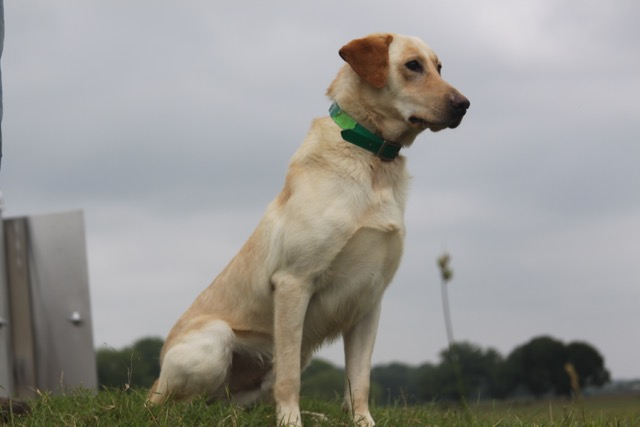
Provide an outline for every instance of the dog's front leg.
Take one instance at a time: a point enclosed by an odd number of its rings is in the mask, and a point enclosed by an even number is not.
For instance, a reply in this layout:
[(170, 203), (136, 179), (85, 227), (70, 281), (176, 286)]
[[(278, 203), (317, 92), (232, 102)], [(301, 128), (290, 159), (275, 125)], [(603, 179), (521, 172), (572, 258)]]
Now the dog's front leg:
[(274, 364), (275, 372), (274, 395), (276, 406), (278, 426), (302, 426), (299, 405), (300, 382), (301, 372), (301, 350), (304, 321), (309, 301), (312, 293), (309, 281), (304, 280), (286, 272), (276, 272), (271, 279), (274, 287)]
[(355, 425), (371, 427), (375, 424), (369, 412), (368, 405), (370, 382), (371, 358), (375, 342), (380, 313), (380, 302), (374, 308), (350, 330), (344, 333), (345, 365), (345, 409), (352, 413)]

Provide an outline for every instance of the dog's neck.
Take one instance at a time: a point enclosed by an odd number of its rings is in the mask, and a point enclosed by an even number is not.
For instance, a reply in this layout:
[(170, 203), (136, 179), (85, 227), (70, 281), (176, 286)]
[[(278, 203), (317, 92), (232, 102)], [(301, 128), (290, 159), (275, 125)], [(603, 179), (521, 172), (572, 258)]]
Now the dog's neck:
[(387, 162), (395, 160), (399, 154), (402, 145), (394, 142), (387, 141), (374, 133), (359, 123), (347, 113), (341, 109), (339, 105), (334, 102), (329, 109), (330, 115), (336, 124), (342, 129), (341, 134), (344, 140), (353, 144), (370, 152), (383, 161)]

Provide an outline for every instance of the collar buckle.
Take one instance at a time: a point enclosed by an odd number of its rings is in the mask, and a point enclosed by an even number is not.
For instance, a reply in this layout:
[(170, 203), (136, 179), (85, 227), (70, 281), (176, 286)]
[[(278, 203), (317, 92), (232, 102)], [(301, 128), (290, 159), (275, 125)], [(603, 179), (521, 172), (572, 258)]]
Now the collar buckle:
[(388, 162), (393, 161), (398, 155), (401, 146), (392, 142), (384, 140), (383, 141), (375, 155), (383, 161)]

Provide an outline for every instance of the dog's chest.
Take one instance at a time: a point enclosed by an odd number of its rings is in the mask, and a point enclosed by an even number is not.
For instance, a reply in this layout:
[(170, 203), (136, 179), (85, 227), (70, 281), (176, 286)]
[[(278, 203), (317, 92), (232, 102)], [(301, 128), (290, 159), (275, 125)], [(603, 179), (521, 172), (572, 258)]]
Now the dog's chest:
[(376, 192), (376, 199), (363, 219), (361, 227), (353, 234), (325, 272), (316, 281), (316, 293), (310, 303), (306, 326), (318, 332), (318, 341), (347, 330), (374, 308), (380, 301), (385, 290), (391, 281), (399, 265), (402, 254), (405, 231), (404, 224), (404, 203), (403, 194), (397, 194), (395, 188), (388, 186)]
[(310, 336), (315, 335), (313, 341), (319, 342), (348, 330), (375, 307), (380, 301), (385, 290), (391, 281), (399, 265), (402, 253), (404, 230), (383, 231), (371, 228), (361, 228), (350, 240), (328, 270), (316, 282), (316, 291), (309, 305), (305, 326)]

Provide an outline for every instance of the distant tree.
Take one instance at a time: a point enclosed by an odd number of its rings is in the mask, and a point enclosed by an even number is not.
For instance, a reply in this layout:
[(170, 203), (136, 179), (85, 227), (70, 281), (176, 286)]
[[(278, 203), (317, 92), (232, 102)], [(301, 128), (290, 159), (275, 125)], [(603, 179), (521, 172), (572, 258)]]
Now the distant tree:
[(569, 378), (563, 367), (568, 360), (565, 344), (548, 336), (543, 336), (532, 339), (527, 343), (514, 349), (507, 359), (509, 370), (512, 374), (513, 386), (521, 385), (533, 395), (539, 397), (547, 393), (566, 394), (570, 392)]
[(332, 399), (336, 398), (344, 393), (344, 374), (343, 370), (336, 367), (329, 362), (315, 358), (302, 373), (302, 379), (301, 395), (305, 397), (309, 397), (327, 399)]
[(391, 364), (374, 367), (371, 372), (371, 380), (380, 386), (381, 394), (379, 403), (383, 404), (388, 403), (395, 403), (399, 401), (412, 403), (418, 401), (420, 392), (419, 387), (419, 375), (416, 375), (416, 368), (400, 363), (391, 363)]
[(331, 362), (321, 359), (312, 359), (308, 366), (303, 370), (302, 375), (302, 379), (312, 377), (320, 373), (337, 369), (340, 369), (334, 366)]
[(417, 392), (418, 400), (422, 402), (430, 402), (436, 399), (439, 395), (437, 373), (438, 367), (430, 363), (425, 363), (417, 367), (415, 375), (417, 383)]
[(502, 371), (503, 358), (495, 349), (484, 350), (477, 345), (466, 342), (460, 342), (440, 352), (441, 362), (433, 373), (435, 391), (438, 397), (445, 399), (456, 399), (460, 396), (454, 371), (453, 358), (454, 352), (457, 357), (461, 372), (466, 397), (475, 399), (481, 397), (499, 397), (495, 394), (505, 395), (507, 387), (504, 383)]
[(572, 342), (567, 345), (566, 349), (568, 361), (573, 365), (578, 375), (580, 387), (583, 388), (590, 386), (600, 387), (610, 381), (610, 374), (604, 365), (604, 359), (596, 349), (587, 343), (583, 342)]
[(548, 393), (554, 393), (560, 395), (569, 395), (571, 391), (570, 378), (565, 368), (566, 364), (571, 362), (578, 376), (580, 388), (591, 386), (601, 386), (610, 380), (610, 375), (604, 364), (604, 359), (596, 349), (586, 342), (573, 342), (567, 345), (548, 336), (541, 336), (533, 339), (527, 343), (514, 349), (507, 359), (506, 369), (511, 376), (512, 388), (519, 386), (523, 387), (535, 396), (541, 396)]
[(514, 389), (514, 384), (511, 378), (511, 373), (506, 359), (494, 350), (489, 350), (496, 353), (490, 357), (494, 357), (494, 364), (489, 369), (489, 374), (491, 381), (488, 391), (489, 397), (496, 399), (502, 399), (511, 394)]
[(138, 340), (134, 344), (132, 350), (132, 386), (149, 388), (158, 377), (160, 372), (160, 354), (163, 344), (163, 340), (159, 338), (151, 337)]
[(127, 355), (121, 351), (110, 348), (101, 348), (97, 350), (96, 355), (98, 381), (100, 388), (119, 388), (130, 383), (130, 362)]
[(134, 343), (132, 347), (126, 347), (120, 350), (109, 348), (101, 348), (97, 350), (96, 356), (98, 375), (98, 380), (100, 387), (113, 388), (123, 388), (127, 386), (138, 388), (149, 388), (158, 376), (160, 370), (159, 357), (163, 342), (161, 338), (141, 338)]

